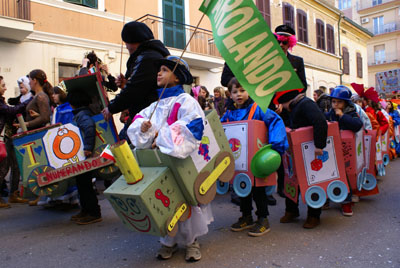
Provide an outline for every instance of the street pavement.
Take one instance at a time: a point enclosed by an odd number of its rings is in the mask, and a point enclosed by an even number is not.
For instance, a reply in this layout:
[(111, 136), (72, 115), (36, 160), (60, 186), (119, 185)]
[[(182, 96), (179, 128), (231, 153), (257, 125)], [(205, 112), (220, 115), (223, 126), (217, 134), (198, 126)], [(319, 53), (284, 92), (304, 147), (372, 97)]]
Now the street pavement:
[(249, 237), (246, 232), (232, 233), (228, 227), (240, 216), (239, 207), (231, 204), (229, 195), (219, 196), (212, 203), (215, 221), (211, 224), (209, 233), (199, 239), (202, 248), (202, 259), (195, 263), (187, 263), (184, 259), (184, 248), (182, 248), (168, 261), (157, 260), (155, 256), (159, 247), (158, 238), (130, 231), (124, 227), (103, 195), (99, 196), (103, 217), (103, 222), (85, 226), (78, 226), (69, 220), (71, 215), (76, 214), (79, 210), (65, 211), (16, 204), (10, 209), (0, 209), (0, 268), (57, 267), (173, 267), (273, 267), (355, 267), (400, 267), (400, 160), (396, 160), (387, 167), (387, 175), (379, 180), (380, 195), (363, 198), (355, 205), (353, 217), (343, 217), (337, 204), (331, 204), (331, 209), (323, 211), (320, 226), (312, 230), (308, 230), (301, 228), (306, 216), (306, 206), (301, 204), (301, 215), (298, 223), (280, 224), (279, 219), (284, 213), (284, 200), (276, 195), (278, 205), (270, 208), (270, 217), (271, 231), (262, 237)]

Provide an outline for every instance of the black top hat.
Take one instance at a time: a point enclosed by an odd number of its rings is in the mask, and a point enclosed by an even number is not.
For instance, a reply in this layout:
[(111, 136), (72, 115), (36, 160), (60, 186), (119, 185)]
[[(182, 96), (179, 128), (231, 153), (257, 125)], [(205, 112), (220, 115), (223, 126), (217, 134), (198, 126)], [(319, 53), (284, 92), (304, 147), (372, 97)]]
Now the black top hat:
[(295, 30), (289, 26), (287, 25), (280, 25), (275, 28), (275, 33), (279, 35), (283, 35), (288, 36), (295, 35)]

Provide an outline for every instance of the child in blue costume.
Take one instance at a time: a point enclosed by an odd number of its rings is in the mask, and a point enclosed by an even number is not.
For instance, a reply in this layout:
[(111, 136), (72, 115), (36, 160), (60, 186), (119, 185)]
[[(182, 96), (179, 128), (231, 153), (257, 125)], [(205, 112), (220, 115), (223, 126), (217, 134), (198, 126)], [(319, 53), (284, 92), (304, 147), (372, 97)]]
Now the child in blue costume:
[[(193, 152), (198, 150), (202, 136), (203, 136), (205, 115), (197, 101), (183, 90), (183, 84), (191, 84), (193, 80), (189, 67), (185, 61), (175, 56), (168, 56), (167, 58), (156, 61), (160, 71), (158, 72), (157, 79), (159, 98), (165, 85), (167, 86), (158, 104), (154, 102), (135, 116), (132, 123), (128, 129), (127, 134), (133, 145), (138, 149), (142, 149), (158, 147), (162, 153), (183, 159), (187, 158)], [(174, 237), (166, 236), (160, 239), (162, 246), (156, 255), (160, 259), (169, 259), (178, 249), (177, 244), (182, 242), (186, 247), (186, 254), (185, 259), (188, 261), (198, 261), (201, 257), (200, 246), (197, 240), (198, 237), (208, 232), (208, 225), (213, 219), (210, 204), (203, 206), (191, 206), (191, 217), (187, 220), (179, 223), (178, 234)], [(177, 69), (173, 72), (174, 66), (178, 62)], [(154, 110), (154, 115), (149, 119)]]
[[(345, 86), (339, 85), (332, 91), (330, 95), (331, 101), (331, 110), (327, 113), (325, 115), (328, 121), (335, 122), (339, 122), (339, 130), (349, 130), (356, 133), (363, 127), (363, 123), (356, 111), (356, 108), (352, 101), (351, 102), (352, 92)], [(345, 201), (342, 204), (342, 214), (345, 216), (353, 216), (352, 205), (352, 194), (351, 189)]]
[[(225, 114), (221, 119), (221, 122), (227, 122), (247, 120), (263, 120), (268, 129), (268, 143), (272, 145), (272, 148), (282, 155), (289, 147), (284, 124), (283, 121), (276, 113), (269, 109), (264, 113), (249, 96), (247, 92), (245, 91), (236, 78), (232, 78), (228, 85), (228, 89), (231, 95), (233, 102), (229, 105)], [(268, 208), (266, 190), (266, 186), (260, 187), (254, 185), (250, 194), (246, 197), (240, 199), (240, 210), (242, 214), (238, 221), (231, 226), (231, 231), (241, 231), (250, 228), (248, 235), (253, 236), (260, 236), (265, 234), (270, 231), (270, 227), (267, 217), (269, 215)], [(253, 221), (252, 212), (252, 198), (255, 201), (257, 209), (256, 214), (258, 218), (256, 222)]]

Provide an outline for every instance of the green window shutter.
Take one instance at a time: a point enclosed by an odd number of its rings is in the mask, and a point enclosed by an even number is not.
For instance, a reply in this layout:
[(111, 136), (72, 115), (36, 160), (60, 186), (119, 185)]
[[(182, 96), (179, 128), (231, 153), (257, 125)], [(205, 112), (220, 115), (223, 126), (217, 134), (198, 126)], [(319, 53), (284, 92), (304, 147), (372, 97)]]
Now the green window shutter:
[(64, 0), (64, 2), (66, 2), (76, 4), (82, 4), (82, 0)]
[(98, 1), (96, 0), (82, 0), (82, 4), (85, 6), (93, 8), (96, 8), (97, 10), (98, 6)]
[(184, 48), (186, 43), (185, 32), (185, 28), (183, 24), (185, 23), (184, 12), (184, 0), (163, 0), (163, 18), (167, 20), (164, 23), (164, 44), (167, 46), (182, 49)]
[(64, 2), (73, 3), (73, 4), (77, 4), (97, 9), (98, 7), (98, 0), (64, 0)]

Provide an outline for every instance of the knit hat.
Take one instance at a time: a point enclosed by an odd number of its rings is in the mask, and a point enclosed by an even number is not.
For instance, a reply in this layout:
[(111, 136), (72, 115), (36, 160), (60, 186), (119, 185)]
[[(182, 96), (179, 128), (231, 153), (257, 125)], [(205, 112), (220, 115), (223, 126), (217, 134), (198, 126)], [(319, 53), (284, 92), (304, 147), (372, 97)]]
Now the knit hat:
[(289, 26), (287, 25), (280, 25), (275, 28), (275, 33), (278, 35), (290, 36), (295, 35), (295, 30)]
[(274, 99), (274, 103), (276, 104), (280, 103), (279, 104), (285, 103), (293, 99), (298, 95), (300, 94), (300, 92), (304, 89), (294, 89), (285, 91), (277, 92), (275, 97)]
[(174, 68), (177, 62), (178, 62), (177, 68), (176, 68), (174, 73), (179, 80), (180, 85), (181, 84), (189, 84), (189, 85), (193, 83), (193, 78), (190, 72), (189, 65), (183, 59), (179, 59), (179, 57), (175, 56), (167, 56), (166, 58), (157, 60), (154, 62), (159, 69), (161, 65), (165, 65), (167, 67), (172, 71)]
[(18, 77), (17, 83), (20, 84), (22, 83), (28, 91), (28, 93), (31, 89), (29, 83), (29, 78), (27, 76), (23, 76), (19, 78)]
[(122, 40), (126, 43), (139, 43), (143, 42), (147, 40), (154, 39), (154, 36), (152, 32), (148, 26), (141, 22), (133, 21), (124, 25), (123, 29), (121, 33)]

